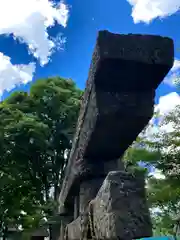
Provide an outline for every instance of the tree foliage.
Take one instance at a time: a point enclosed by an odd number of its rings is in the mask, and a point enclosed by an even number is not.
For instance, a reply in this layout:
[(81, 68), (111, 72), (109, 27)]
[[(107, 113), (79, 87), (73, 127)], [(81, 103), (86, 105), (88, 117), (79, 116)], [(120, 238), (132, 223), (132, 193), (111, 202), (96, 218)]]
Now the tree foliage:
[(31, 86), (30, 93), (24, 92), (15, 92), (12, 94), (0, 104), (0, 154), (1, 158), (0, 165), (0, 217), (1, 229), (10, 224), (20, 224), (26, 229), (36, 226), (46, 216), (53, 215), (57, 208), (57, 200), (63, 177), (67, 159), (66, 157), (71, 147), (71, 141), (75, 128), (79, 110), (82, 91), (78, 89), (72, 80), (53, 77), (54, 78), (43, 79), (36, 82)]
[[(173, 234), (174, 219), (179, 215), (180, 199), (180, 162), (180, 106), (177, 106), (175, 109), (165, 116), (158, 115), (158, 122), (148, 125), (143, 132), (126, 152), (124, 155), (123, 159), (128, 170), (132, 171), (138, 167), (147, 170), (147, 191), (148, 199), (152, 214), (152, 218), (154, 225), (154, 231), (156, 235)], [(151, 136), (147, 135), (149, 128), (151, 128), (151, 132), (155, 132)], [(161, 178), (156, 176), (156, 171), (158, 171), (162, 174)], [(149, 174), (155, 171), (154, 174)]]

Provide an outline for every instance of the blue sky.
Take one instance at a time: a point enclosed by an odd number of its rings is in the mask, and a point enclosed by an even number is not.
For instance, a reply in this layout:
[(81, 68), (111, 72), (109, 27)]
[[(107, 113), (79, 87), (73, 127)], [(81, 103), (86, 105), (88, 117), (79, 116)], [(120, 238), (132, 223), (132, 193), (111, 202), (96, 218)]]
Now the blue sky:
[(170, 37), (174, 40), (175, 46), (175, 64), (173, 70), (157, 90), (156, 99), (156, 104), (161, 99), (167, 99), (162, 104), (171, 106), (180, 101), (177, 87), (173, 83), (173, 79), (177, 78), (180, 67), (180, 33), (179, 29), (180, 19), (180, 12), (177, 11), (180, 6), (180, 0), (115, 0), (111, 1), (103, 0), (67, 0), (63, 2), (56, 1), (56, 5), (52, 5), (52, 2), (47, 0), (7, 0), (6, 3), (0, 3), (0, 91), (2, 100), (9, 95), (11, 91), (20, 90), (28, 90), (31, 84), (38, 79), (53, 76), (59, 76), (71, 78), (75, 81), (80, 88), (84, 88), (87, 77), (92, 54), (95, 43), (98, 30), (107, 30), (118, 33), (130, 33), (157, 34)]

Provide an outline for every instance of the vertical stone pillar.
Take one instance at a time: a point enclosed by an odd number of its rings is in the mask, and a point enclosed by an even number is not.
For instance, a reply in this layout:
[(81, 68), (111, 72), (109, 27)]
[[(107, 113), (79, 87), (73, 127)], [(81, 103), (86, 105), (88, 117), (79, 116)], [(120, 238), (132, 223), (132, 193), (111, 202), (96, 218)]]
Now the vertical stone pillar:
[(100, 188), (105, 178), (110, 171), (124, 170), (124, 167), (122, 162), (118, 159), (114, 159), (110, 161), (104, 161), (100, 160), (97, 165), (93, 165), (89, 168), (90, 170), (91, 168), (89, 176), (87, 173), (85, 180), (81, 182), (80, 189), (79, 198), (79, 202), (80, 204), (79, 209), (81, 214), (85, 212), (88, 205), (90, 201), (94, 199)]
[(148, 206), (146, 201), (145, 186), (145, 182), (143, 177), (134, 176), (131, 174), (124, 171), (113, 171), (115, 172), (110, 172), (106, 178), (95, 199), (93, 202), (93, 224), (95, 231), (97, 239), (116, 240), (114, 239), (128, 240), (137, 239), (145, 237), (152, 237), (152, 226)]

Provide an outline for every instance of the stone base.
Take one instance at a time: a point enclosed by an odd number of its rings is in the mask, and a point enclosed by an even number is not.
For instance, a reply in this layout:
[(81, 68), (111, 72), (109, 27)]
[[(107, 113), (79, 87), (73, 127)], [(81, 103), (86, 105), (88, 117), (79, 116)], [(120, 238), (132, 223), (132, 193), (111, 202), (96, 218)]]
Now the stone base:
[(81, 220), (79, 216), (78, 218), (67, 225), (67, 234), (68, 240), (76, 240), (80, 239), (81, 233)]
[(67, 229), (67, 226), (70, 222), (71, 224), (72, 218), (73, 217), (67, 216), (65, 217), (61, 220), (60, 233), (58, 240), (65, 240), (66, 238), (66, 237), (67, 231), (66, 233)]
[(145, 182), (143, 178), (133, 176), (129, 173), (120, 171), (115, 171), (109, 173), (105, 180), (96, 197), (92, 202), (93, 206), (93, 223), (95, 234), (97, 239), (115, 239), (128, 240), (137, 239), (143, 237), (148, 237), (152, 236), (152, 226), (149, 212), (148, 207), (146, 202), (145, 187), (144, 188)]
[(77, 240), (81, 239), (85, 240), (94, 238), (98, 240), (129, 240), (152, 236), (152, 226), (149, 212), (148, 207), (146, 201), (145, 186), (145, 182), (143, 177), (136, 177), (131, 174), (124, 171), (113, 171), (108, 174), (96, 196), (89, 204), (83, 214), (81, 214), (78, 218), (66, 225), (66, 233), (63, 239), (70, 240)]
[(78, 217), (78, 218), (67, 225), (66, 234), (67, 234), (65, 239), (68, 240), (86, 240), (90, 238), (91, 240), (91, 236), (89, 232), (89, 218), (88, 209), (85, 213)]

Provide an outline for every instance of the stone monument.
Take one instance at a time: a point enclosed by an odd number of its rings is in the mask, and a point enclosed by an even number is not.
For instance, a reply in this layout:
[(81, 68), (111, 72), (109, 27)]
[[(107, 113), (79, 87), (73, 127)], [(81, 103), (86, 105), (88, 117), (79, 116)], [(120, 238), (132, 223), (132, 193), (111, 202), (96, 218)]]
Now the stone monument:
[(127, 148), (129, 147), (151, 118), (153, 114), (155, 91), (158, 86), (172, 67), (174, 59), (174, 49), (172, 40), (165, 37), (149, 35), (135, 35), (131, 34), (127, 35), (113, 34), (107, 31), (99, 31), (96, 44), (92, 59), (81, 108), (76, 131), (59, 199), (60, 205), (60, 214), (63, 220), (61, 221), (60, 240), (97, 239), (118, 239), (127, 240), (152, 236), (152, 227), (148, 207), (146, 201), (145, 182), (143, 177), (135, 176), (125, 171), (123, 164), (119, 160)]

